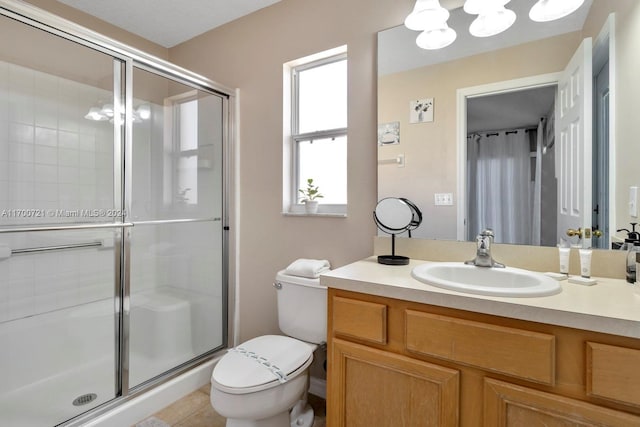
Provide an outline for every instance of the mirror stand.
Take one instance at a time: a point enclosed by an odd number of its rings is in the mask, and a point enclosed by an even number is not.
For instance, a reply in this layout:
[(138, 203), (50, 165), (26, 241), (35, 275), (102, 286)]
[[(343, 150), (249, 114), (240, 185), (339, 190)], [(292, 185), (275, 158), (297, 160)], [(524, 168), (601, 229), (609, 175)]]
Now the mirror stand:
[(422, 214), (415, 204), (404, 198), (397, 198), (389, 197), (379, 201), (373, 213), (374, 222), (380, 230), (391, 235), (392, 242), (391, 249), (391, 255), (380, 255), (377, 259), (379, 264), (392, 265), (405, 265), (409, 264), (409, 257), (397, 255), (395, 253), (395, 235), (406, 231), (411, 238), (411, 231), (419, 226), (422, 221)]
[(405, 256), (395, 255), (395, 240), (396, 234), (391, 234), (392, 243), (391, 248), (391, 255), (379, 255), (377, 258), (378, 263), (386, 265), (405, 265), (409, 264), (410, 258)]

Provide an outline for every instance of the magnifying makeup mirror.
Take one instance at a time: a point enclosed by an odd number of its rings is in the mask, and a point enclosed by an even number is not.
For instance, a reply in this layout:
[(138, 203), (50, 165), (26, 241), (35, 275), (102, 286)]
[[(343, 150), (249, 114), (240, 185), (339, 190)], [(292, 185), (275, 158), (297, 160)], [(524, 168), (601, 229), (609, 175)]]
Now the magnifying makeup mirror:
[(422, 214), (415, 204), (404, 198), (398, 198), (390, 197), (380, 200), (377, 204), (373, 214), (374, 221), (380, 230), (392, 236), (392, 255), (378, 255), (378, 263), (388, 265), (407, 265), (410, 257), (395, 255), (395, 235), (407, 232), (411, 238), (411, 231), (417, 228), (422, 223)]

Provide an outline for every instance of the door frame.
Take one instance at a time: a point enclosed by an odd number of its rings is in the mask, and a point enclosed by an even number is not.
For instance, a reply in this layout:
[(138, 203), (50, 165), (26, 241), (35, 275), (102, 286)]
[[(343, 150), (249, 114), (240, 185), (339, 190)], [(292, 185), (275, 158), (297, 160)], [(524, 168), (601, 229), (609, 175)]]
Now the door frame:
[(466, 171), (467, 149), (467, 99), (476, 97), (500, 94), (557, 85), (560, 78), (561, 73), (557, 72), (504, 81), (458, 89), (456, 93), (456, 131), (457, 165), (457, 218), (456, 225), (458, 241), (466, 241), (467, 229), (467, 216), (466, 183), (467, 175)]
[[(617, 69), (616, 54), (615, 25), (616, 21), (615, 13), (610, 13), (597, 36), (593, 42), (594, 79), (595, 81), (597, 71), (600, 67), (602, 62), (608, 61), (608, 82), (609, 86), (608, 99), (608, 118), (609, 122), (608, 131), (608, 150), (609, 154), (608, 163), (608, 218), (606, 232), (603, 237), (607, 244), (601, 249), (611, 249), (612, 238), (615, 234), (617, 218), (617, 211), (616, 174), (612, 171), (617, 171), (616, 164), (616, 155), (617, 151), (616, 136), (616, 96), (617, 90), (616, 79)], [(595, 116), (596, 111), (594, 107), (594, 123), (601, 118)], [(594, 86), (594, 101), (596, 91)], [(594, 131), (594, 138), (597, 134)]]

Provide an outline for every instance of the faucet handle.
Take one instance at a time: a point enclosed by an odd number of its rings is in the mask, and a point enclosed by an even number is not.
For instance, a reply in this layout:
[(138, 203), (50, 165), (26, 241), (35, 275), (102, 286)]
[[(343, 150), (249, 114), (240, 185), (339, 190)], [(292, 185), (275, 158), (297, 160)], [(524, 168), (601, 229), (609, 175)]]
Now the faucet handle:
[(480, 236), (485, 237), (489, 237), (493, 239), (495, 236), (495, 235), (492, 229), (485, 229), (480, 232)]

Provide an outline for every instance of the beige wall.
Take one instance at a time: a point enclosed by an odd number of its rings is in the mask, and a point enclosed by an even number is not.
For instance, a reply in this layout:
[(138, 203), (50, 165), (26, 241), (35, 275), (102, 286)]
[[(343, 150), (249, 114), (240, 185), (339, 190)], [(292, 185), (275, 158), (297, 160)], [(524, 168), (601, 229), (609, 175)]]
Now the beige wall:
[[(170, 50), (170, 60), (220, 82), (240, 89), (239, 196), (238, 270), (240, 339), (277, 331), (275, 296), (270, 284), (276, 271), (298, 257), (327, 258), (336, 267), (371, 254), (371, 238), (376, 232), (371, 220), (371, 212), (377, 200), (376, 151), (377, 101), (376, 32), (401, 24), (414, 0), (360, 0), (340, 1), (283, 0), (277, 4), (191, 40)], [(282, 217), (282, 64), (286, 62), (347, 43), (349, 52), (349, 214), (347, 219)], [(530, 51), (524, 54), (508, 48), (481, 58), (456, 61), (434, 70), (435, 84), (426, 85), (420, 96), (435, 98), (435, 121), (444, 125), (432, 130), (419, 149), (429, 153), (421, 167), (438, 170), (436, 176), (421, 189), (422, 193), (455, 192), (455, 144), (446, 144), (455, 141), (455, 85), (462, 87), (561, 70), (579, 43), (581, 35), (575, 33), (550, 39), (545, 46), (529, 46)], [(424, 214), (437, 232), (455, 235), (455, 210), (435, 219), (432, 211)], [(601, 28), (606, 13), (598, 11), (590, 16), (586, 27)], [(620, 0), (615, 5), (628, 20), (633, 19), (627, 12), (637, 1)], [(556, 59), (544, 66), (537, 60), (540, 48)], [(627, 44), (640, 39), (626, 33)], [(409, 183), (416, 178), (409, 174), (403, 177)], [(401, 138), (405, 137), (406, 126), (401, 131)], [(411, 155), (407, 164), (419, 156)]]
[(26, 2), (80, 25), (133, 47), (166, 60), (169, 53), (168, 49), (141, 37), (99, 19), (90, 15), (53, 0), (23, 0)]
[[(372, 240), (375, 230), (371, 215), (376, 202), (376, 32), (400, 24), (413, 6), (413, 0), (283, 0), (277, 4), (200, 36), (170, 50), (170, 61), (240, 90), (240, 107), (238, 235), (239, 335), (243, 339), (266, 333), (277, 333), (276, 296), (271, 284), (277, 271), (298, 258), (327, 258), (335, 268), (373, 254)], [(348, 218), (290, 217), (282, 215), (283, 159), (283, 63), (344, 44), (348, 45), (349, 69)]]
[[(378, 197), (406, 197), (418, 205), (422, 211), (425, 219), (416, 236), (440, 239), (456, 239), (457, 207), (457, 115), (457, 89), (562, 71), (582, 39), (579, 31), (487, 53), (380, 77), (378, 88), (378, 119), (380, 123), (400, 121), (400, 144), (378, 147), (379, 159), (393, 159), (399, 154), (405, 155), (405, 167), (400, 168), (392, 164), (382, 164), (378, 166)], [(434, 97), (434, 122), (409, 124), (409, 100)], [(454, 193), (454, 206), (434, 206), (434, 193)]]
[[(87, 15), (50, 0), (29, 0), (29, 2), (135, 47), (204, 75), (213, 80), (240, 90), (240, 116), (238, 152), (238, 183), (237, 230), (231, 230), (236, 235), (238, 248), (237, 278), (240, 292), (239, 335), (242, 340), (260, 334), (278, 332), (275, 297), (271, 284), (277, 271), (298, 257), (327, 258), (336, 267), (373, 254), (372, 237), (376, 232), (370, 215), (377, 200), (377, 162), (376, 133), (377, 113), (376, 32), (401, 24), (414, 5), (414, 0), (285, 0), (177, 46), (169, 50)], [(326, 218), (286, 217), (281, 214), (282, 192), (282, 63), (345, 44), (349, 47), (349, 164), (348, 187), (349, 209), (347, 218)], [(616, 0), (616, 5), (621, 5), (630, 10), (619, 20), (639, 23), (637, 2), (632, 0)], [(619, 96), (619, 113), (632, 118), (633, 109), (623, 107), (639, 97), (635, 89)], [(635, 30), (617, 35), (617, 43), (637, 46), (640, 37)], [(619, 80), (631, 80), (639, 65), (620, 63)], [(619, 138), (632, 139), (632, 119), (617, 127)], [(455, 120), (439, 110), (449, 106), (436, 95), (436, 120)], [(448, 186), (455, 175), (455, 167), (441, 173), (439, 188)], [(434, 157), (444, 162), (453, 161), (455, 148), (450, 148)], [(633, 153), (617, 161), (637, 162), (640, 156)], [(453, 135), (443, 134), (443, 138), (452, 139)]]

